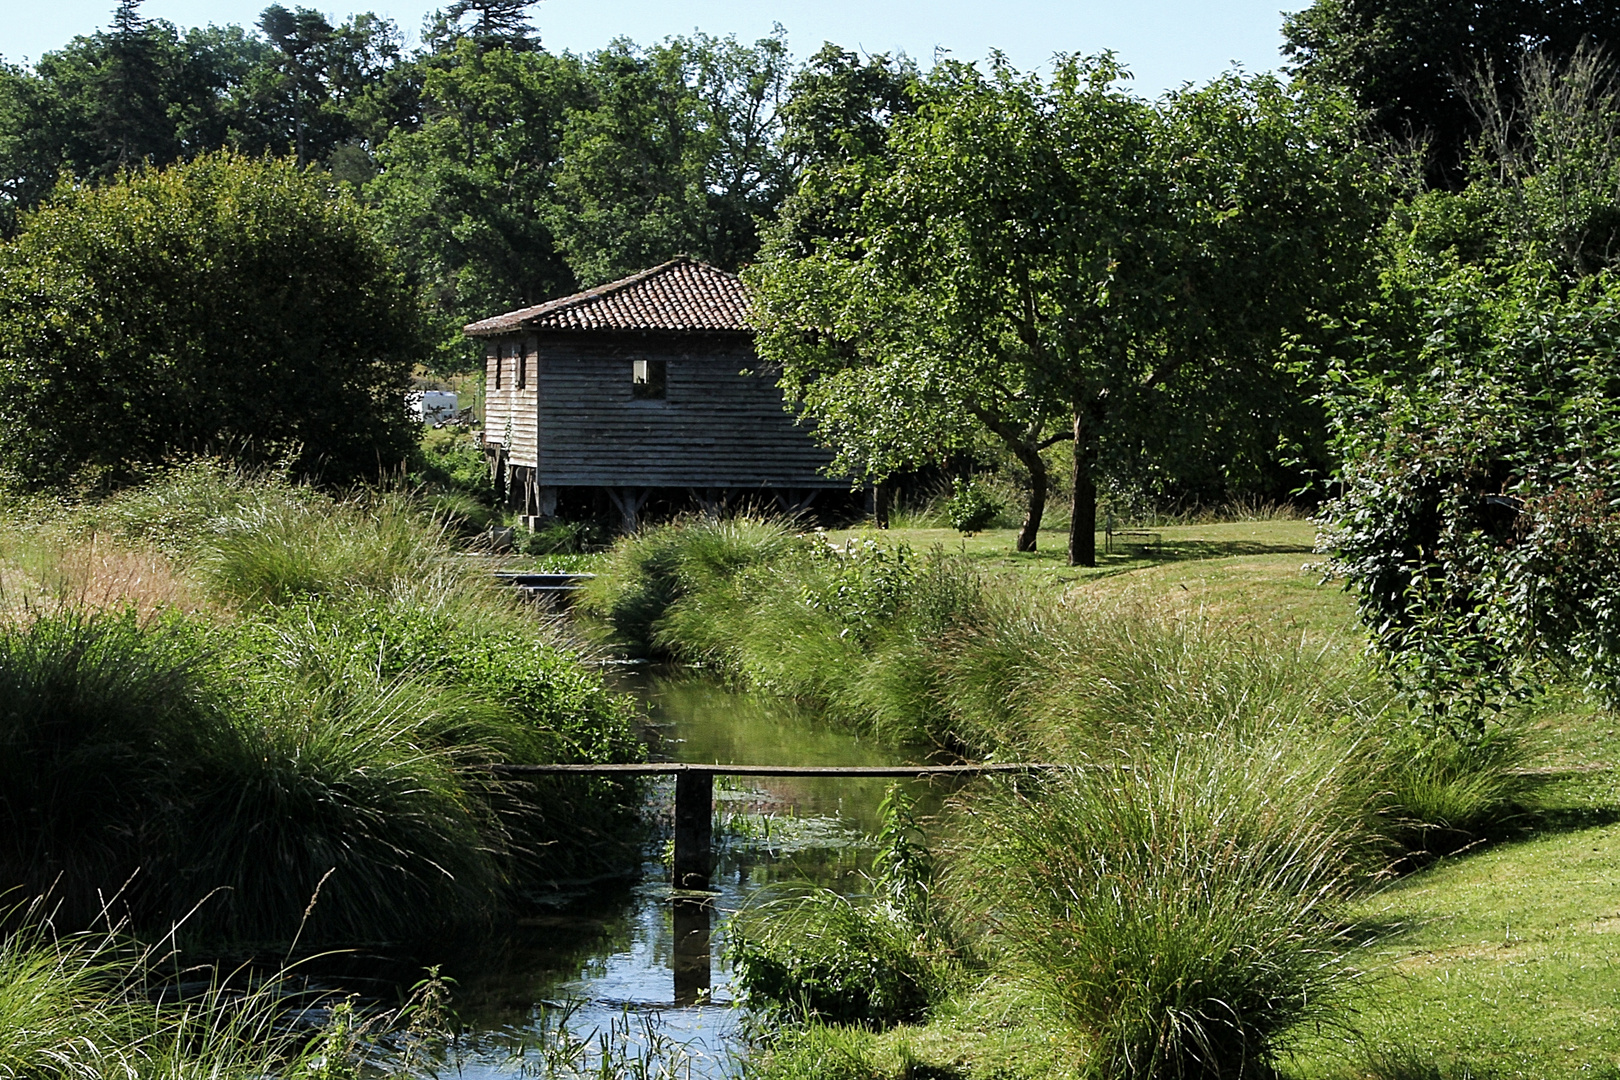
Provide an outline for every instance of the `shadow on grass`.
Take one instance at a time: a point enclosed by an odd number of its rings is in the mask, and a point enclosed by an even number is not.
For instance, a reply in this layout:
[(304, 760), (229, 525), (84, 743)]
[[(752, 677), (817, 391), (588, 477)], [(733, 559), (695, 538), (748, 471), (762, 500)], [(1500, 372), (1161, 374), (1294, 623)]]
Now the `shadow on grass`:
[[(1115, 544), (1113, 551), (1105, 552), (1099, 544), (1095, 568), (1087, 568), (1087, 578), (1097, 578), (1159, 565), (1240, 557), (1287, 554), (1309, 555), (1314, 552), (1310, 545), (1242, 540), (1172, 540), (1157, 545)], [(979, 550), (966, 553), (973, 559), (1000, 561), (1010, 560), (1020, 563), (1050, 563), (1066, 569), (1066, 550), (1059, 546), (1044, 546), (1034, 552), (1016, 552), (1009, 550)]]
[(1313, 548), (1309, 545), (1290, 543), (1274, 543), (1250, 540), (1171, 540), (1155, 545), (1115, 544), (1115, 551), (1108, 558), (1124, 557), (1138, 562), (1159, 563), (1280, 554), (1312, 554)]
[(1539, 808), (1526, 811), (1519, 821), (1520, 831), (1525, 834), (1573, 832), (1591, 828), (1620, 824), (1620, 806), (1588, 806), (1584, 807), (1569, 807)]

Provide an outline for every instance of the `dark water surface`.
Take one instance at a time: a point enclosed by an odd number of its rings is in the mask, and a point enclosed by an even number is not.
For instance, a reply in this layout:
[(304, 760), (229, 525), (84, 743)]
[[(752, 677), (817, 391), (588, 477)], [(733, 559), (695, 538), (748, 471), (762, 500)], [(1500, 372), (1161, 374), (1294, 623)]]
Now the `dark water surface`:
[[(520, 920), (472, 972), (458, 972), (457, 1011), (477, 1032), (446, 1065), (468, 1077), (565, 1076), (607, 1053), (645, 1059), (651, 1075), (721, 1077), (733, 1075), (749, 1017), (734, 1005), (729, 969), (723, 958), (725, 920), (757, 890), (774, 882), (807, 880), (854, 894), (865, 890), (869, 852), (862, 840), (879, 826), (879, 805), (891, 781), (880, 779), (716, 777), (716, 864), (707, 911), (672, 903), (667, 869), (660, 859), (668, 830), (652, 838), (638, 877), (562, 897), (553, 913)], [(781, 701), (733, 692), (704, 675), (632, 670), (617, 673), (613, 681), (647, 704), (649, 742), (655, 759), (722, 764), (872, 765), (919, 763), (924, 757), (839, 731)], [(667, 823), (673, 799), (672, 778), (648, 785), (649, 813)], [(702, 922), (711, 924), (708, 957), (703, 956)], [(674, 968), (684, 968), (679, 988)]]

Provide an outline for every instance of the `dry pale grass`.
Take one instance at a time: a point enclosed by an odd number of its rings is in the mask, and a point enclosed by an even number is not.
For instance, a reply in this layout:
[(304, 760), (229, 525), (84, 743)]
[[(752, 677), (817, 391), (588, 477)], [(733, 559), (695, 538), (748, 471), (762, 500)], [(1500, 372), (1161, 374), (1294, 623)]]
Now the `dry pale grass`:
[(169, 558), (155, 549), (125, 545), (99, 532), (80, 536), (15, 530), (0, 540), (0, 609), (13, 618), (45, 608), (70, 607), (88, 611), (132, 608), (144, 617), (163, 610), (193, 613), (214, 608), (199, 586), (178, 570)]

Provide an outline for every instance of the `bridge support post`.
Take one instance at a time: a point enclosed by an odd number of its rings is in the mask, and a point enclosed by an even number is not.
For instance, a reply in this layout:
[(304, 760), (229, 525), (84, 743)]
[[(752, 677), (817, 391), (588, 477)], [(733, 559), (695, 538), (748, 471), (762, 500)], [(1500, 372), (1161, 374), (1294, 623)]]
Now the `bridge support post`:
[(713, 775), (710, 771), (687, 769), (678, 773), (676, 779), (672, 884), (677, 890), (705, 890), (709, 888), (712, 836)]

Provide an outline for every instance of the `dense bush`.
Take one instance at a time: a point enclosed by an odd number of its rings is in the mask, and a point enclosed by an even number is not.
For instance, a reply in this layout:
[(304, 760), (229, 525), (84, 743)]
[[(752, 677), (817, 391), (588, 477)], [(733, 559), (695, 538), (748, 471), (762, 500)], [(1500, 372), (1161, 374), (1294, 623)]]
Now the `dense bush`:
[(958, 477), (953, 480), (952, 492), (945, 504), (946, 514), (952, 528), (969, 534), (981, 531), (990, 525), (1001, 512), (1002, 507), (977, 479), (964, 480)]
[(175, 454), (228, 450), (245, 459), (289, 458), (299, 474), (343, 483), (397, 469), (410, 455), (411, 434), (402, 402), (412, 363), (428, 354), (421, 307), (358, 205), (316, 170), (222, 153), (159, 170), (135, 170), (101, 185), (62, 183), (0, 254), (0, 463), (13, 486), (59, 486), (81, 472), (117, 483)]
[(772, 1007), (794, 1017), (814, 1016), (830, 1022), (888, 1024), (917, 1020), (924, 1014), (940, 983), (939, 971), (919, 949), (914, 928), (881, 907), (852, 900), (826, 889), (799, 896), (779, 897), (767, 903), (758, 903), (728, 925), (728, 952), (737, 984), (754, 1007)]
[(1620, 622), (1613, 583), (1620, 566), (1620, 517), (1616, 510), (1614, 357), (1620, 344), (1620, 271), (1615, 194), (1620, 177), (1620, 92), (1614, 62), (1581, 49), (1562, 67), (1543, 57), (1523, 65), (1516, 113), (1502, 114), (1495, 95), (1481, 114), (1490, 137), (1477, 146), (1464, 191), (1424, 193), (1396, 211), (1386, 231), (1386, 265), (1378, 300), (1348, 334), (1342, 361), (1331, 370), (1326, 397), (1342, 467), (1342, 495), (1327, 509), (1330, 548), (1355, 593), (1382, 660), (1409, 697), (1435, 724), (1481, 732), (1491, 714), (1551, 677), (1573, 677), (1611, 698), (1620, 693)]
[(827, 889), (812, 889), (756, 899), (727, 925), (728, 951), (737, 985), (749, 1003), (789, 1019), (884, 1025), (918, 1020), (946, 989), (954, 956), (946, 930), (933, 911), (934, 864), (913, 816), (912, 805), (902, 788), (892, 788), (882, 808), (885, 822), (872, 868), (872, 896), (853, 899)]

